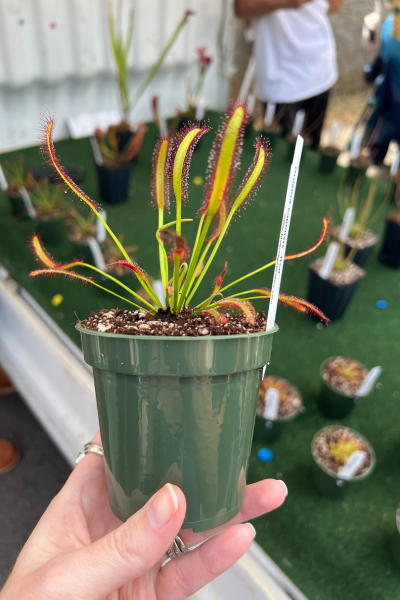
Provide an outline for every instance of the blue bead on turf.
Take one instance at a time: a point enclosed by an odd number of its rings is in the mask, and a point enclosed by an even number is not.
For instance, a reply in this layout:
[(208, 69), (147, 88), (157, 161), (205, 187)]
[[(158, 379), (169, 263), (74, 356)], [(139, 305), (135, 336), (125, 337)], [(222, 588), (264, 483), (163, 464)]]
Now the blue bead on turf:
[(376, 303), (375, 307), (379, 309), (383, 309), (387, 308), (388, 304), (389, 303), (385, 300), (378, 300)]
[(272, 461), (273, 457), (273, 454), (269, 449), (265, 448), (261, 448), (257, 453), (257, 455), (258, 459), (265, 463), (268, 462)]

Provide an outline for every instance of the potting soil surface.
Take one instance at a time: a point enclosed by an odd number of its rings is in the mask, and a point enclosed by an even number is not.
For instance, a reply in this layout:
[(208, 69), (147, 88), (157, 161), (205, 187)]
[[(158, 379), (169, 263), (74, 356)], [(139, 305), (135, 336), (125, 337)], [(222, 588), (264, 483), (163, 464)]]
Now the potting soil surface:
[[(310, 600), (399, 599), (400, 568), (395, 565), (388, 550), (389, 538), (395, 531), (395, 516), (400, 497), (400, 444), (399, 439), (400, 395), (399, 345), (400, 333), (400, 273), (379, 263), (376, 249), (367, 266), (367, 276), (361, 283), (344, 317), (327, 328), (308, 317), (280, 307), (276, 316), (280, 331), (275, 335), (269, 374), (287, 378), (302, 391), (306, 411), (286, 426), (281, 440), (272, 444), (273, 460), (265, 465), (257, 459), (257, 452), (264, 444), (253, 444), (248, 477), (249, 483), (268, 477), (280, 477), (287, 483), (289, 494), (284, 506), (275, 512), (256, 520), (257, 541)], [(313, 436), (319, 428), (335, 422), (318, 413), (317, 400), (320, 389), (319, 366), (332, 354), (355, 357), (369, 368), (380, 364), (383, 368), (381, 379), (371, 395), (361, 401), (342, 423), (359, 431), (373, 444), (377, 458), (376, 469), (368, 479), (352, 486), (344, 500), (335, 501), (319, 496), (310, 479), (312, 464), (310, 447)], [(290, 163), (285, 142), (279, 139), (273, 154), (270, 169), (261, 189), (240, 217), (235, 219), (196, 297), (198, 302), (209, 295), (214, 278), (229, 261), (227, 283), (269, 262), (276, 254)], [(28, 273), (37, 266), (27, 246), (27, 238), (34, 228), (29, 220), (16, 220), (10, 217), (8, 199), (2, 194), (0, 201), (0, 261), (10, 273), (42, 306), (61, 328), (79, 345), (79, 334), (74, 328), (77, 316), (82, 319), (101, 308), (122, 308), (123, 304), (97, 289), (53, 277), (39, 280), (29, 279)], [(108, 221), (115, 233), (124, 232), (124, 244), (137, 244), (136, 261), (153, 277), (158, 277), (158, 251), (155, 237), (157, 214), (152, 205), (149, 191), (152, 153), (156, 137), (156, 128), (150, 124), (142, 150), (133, 169), (128, 203), (120, 206), (106, 206)], [(300, 171), (287, 252), (297, 252), (311, 245), (320, 234), (322, 217), (332, 208), (335, 213), (337, 193), (343, 170), (339, 168), (331, 175), (318, 173), (318, 155), (307, 149)], [(82, 187), (91, 198), (100, 201), (89, 139), (61, 141), (55, 145), (63, 164), (82, 164), (87, 172)], [(183, 210), (183, 218), (194, 218), (202, 200), (203, 185), (194, 185), (205, 178), (208, 152), (214, 136), (211, 131), (202, 139), (200, 148), (194, 152), (189, 177), (189, 199)], [(281, 291), (306, 298), (308, 281), (308, 257), (285, 264)], [(240, 291), (254, 287), (271, 286), (273, 270), (269, 269), (234, 288)], [(58, 245), (48, 248), (60, 262), (74, 258), (71, 244), (65, 237)], [(252, 162), (255, 133), (244, 141), (241, 176)], [(30, 148), (22, 152), (27, 166), (40, 165), (38, 148)], [(195, 223), (186, 223), (183, 232), (192, 247), (195, 234)], [(371, 227), (378, 235), (382, 235), (384, 220), (384, 214)], [(382, 182), (378, 193), (377, 206), (383, 199), (387, 185)], [(64, 298), (61, 304), (53, 307), (52, 298), (59, 293)], [(15, 152), (0, 157), (2, 163), (16, 158)], [(387, 301), (387, 308), (379, 310), (376, 306), (378, 300)], [(256, 301), (256, 309), (267, 309), (267, 302)], [(215, 129), (220, 119), (214, 113), (210, 123)], [(85, 213), (86, 207), (74, 199), (74, 206)], [(312, 256), (322, 256), (326, 245)]]

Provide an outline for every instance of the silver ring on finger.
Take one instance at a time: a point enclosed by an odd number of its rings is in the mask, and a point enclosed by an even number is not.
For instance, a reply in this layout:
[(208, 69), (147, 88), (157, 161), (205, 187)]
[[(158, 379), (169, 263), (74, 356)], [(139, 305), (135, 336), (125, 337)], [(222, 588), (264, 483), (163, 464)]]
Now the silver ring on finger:
[(176, 536), (176, 537), (170, 547), (168, 548), (167, 553), (169, 557), (171, 560), (182, 554), (189, 552), (189, 548), (187, 548), (180, 536)]
[(77, 457), (75, 461), (76, 465), (89, 453), (94, 453), (100, 456), (104, 456), (104, 452), (102, 447), (92, 442), (89, 442), (85, 444), (83, 452), (80, 452)]

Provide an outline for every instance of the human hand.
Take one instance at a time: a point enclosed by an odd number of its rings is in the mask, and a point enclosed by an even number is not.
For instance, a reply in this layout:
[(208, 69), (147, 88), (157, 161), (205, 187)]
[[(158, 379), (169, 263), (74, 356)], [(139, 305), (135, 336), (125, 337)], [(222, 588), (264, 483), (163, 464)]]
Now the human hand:
[[(178, 487), (168, 484), (152, 497), (144, 507), (123, 524), (111, 511), (108, 500), (103, 458), (89, 453), (77, 466), (60, 492), (52, 501), (25, 545), (7, 582), (0, 595), (0, 600), (113, 600), (184, 600), (232, 566), (249, 549), (254, 536), (252, 525), (241, 523), (279, 507), (285, 499), (286, 487), (281, 481), (267, 480), (248, 486), (242, 510), (232, 521), (217, 529), (197, 534), (190, 530), (180, 530), (185, 515), (186, 505), (184, 495)], [(172, 560), (162, 567), (167, 557), (166, 551), (178, 533), (188, 547), (207, 541), (199, 547)], [(101, 444), (99, 433), (93, 441)]]

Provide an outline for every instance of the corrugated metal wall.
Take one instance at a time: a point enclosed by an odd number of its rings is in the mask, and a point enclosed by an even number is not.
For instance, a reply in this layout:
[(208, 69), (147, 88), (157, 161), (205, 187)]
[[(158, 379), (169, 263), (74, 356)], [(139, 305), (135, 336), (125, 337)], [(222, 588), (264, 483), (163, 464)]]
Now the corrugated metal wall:
[[(36, 144), (40, 113), (48, 110), (56, 115), (58, 123), (56, 138), (68, 137), (65, 121), (66, 116), (118, 108), (117, 90), (109, 44), (107, 17), (107, 0), (0, 0), (0, 152)], [(183, 107), (185, 102), (184, 76), (190, 72), (195, 77), (196, 48), (205, 44), (215, 61), (206, 78), (205, 93), (211, 108), (224, 108), (227, 99), (228, 81), (232, 68), (231, 62), (233, 38), (231, 0), (136, 0), (134, 40), (130, 63), (131, 91), (135, 89), (147, 70), (155, 61), (185, 10), (192, 9), (197, 13), (192, 17), (165, 61), (163, 68), (137, 106), (132, 116), (133, 120), (147, 120), (151, 119), (150, 98), (155, 94), (160, 94), (162, 111), (165, 116), (172, 115), (176, 107)], [(126, 13), (131, 5), (130, 0), (122, 0), (123, 9)]]

